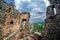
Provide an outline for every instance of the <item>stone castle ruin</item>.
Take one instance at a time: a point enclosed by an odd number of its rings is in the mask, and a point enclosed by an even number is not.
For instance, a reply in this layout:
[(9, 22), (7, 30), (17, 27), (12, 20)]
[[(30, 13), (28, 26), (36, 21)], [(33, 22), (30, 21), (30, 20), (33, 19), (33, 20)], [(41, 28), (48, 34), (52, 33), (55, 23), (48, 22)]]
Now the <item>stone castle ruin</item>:
[(46, 25), (44, 32), (42, 34), (43, 37), (42, 40), (60, 40), (60, 0), (49, 0), (50, 2), (50, 4), (47, 8), (46, 17), (45, 24), (46, 22), (45, 26)]
[[(29, 21), (30, 15), (28, 12), (24, 12), (20, 13), (13, 8), (14, 7), (10, 5), (8, 6), (7, 4), (3, 3), (3, 2), (2, 0), (0, 6), (1, 6), (3, 7), (0, 7), (1, 8), (0, 11), (0, 40), (19, 40), (25, 37), (29, 36), (30, 30), (30, 25)], [(3, 5), (1, 5), (1, 4), (2, 4)]]
[[(29, 21), (30, 15), (28, 12), (24, 12), (20, 13), (16, 10), (15, 10), (11, 4), (4, 4), (6, 3), (1, 0), (0, 3), (0, 40), (22, 40), (22, 38), (25, 38), (23, 40), (60, 40), (60, 0), (49, 0), (51, 5), (50, 4), (47, 8), (46, 15), (45, 24), (45, 28), (43, 32), (41, 34), (41, 36), (40, 36), (36, 34), (34, 36), (30, 36), (30, 25)], [(29, 39), (27, 39), (27, 38), (28, 38)]]

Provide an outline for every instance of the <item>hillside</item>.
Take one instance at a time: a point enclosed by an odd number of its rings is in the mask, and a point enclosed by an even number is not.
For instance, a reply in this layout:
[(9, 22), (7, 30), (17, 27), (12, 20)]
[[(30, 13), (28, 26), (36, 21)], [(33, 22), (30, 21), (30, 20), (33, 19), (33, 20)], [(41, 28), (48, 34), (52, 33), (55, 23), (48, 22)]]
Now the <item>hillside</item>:
[(39, 23), (35, 23), (31, 24), (31, 31), (32, 33), (36, 32), (40, 32), (40, 34), (43, 30), (45, 26), (45, 23), (43, 22)]

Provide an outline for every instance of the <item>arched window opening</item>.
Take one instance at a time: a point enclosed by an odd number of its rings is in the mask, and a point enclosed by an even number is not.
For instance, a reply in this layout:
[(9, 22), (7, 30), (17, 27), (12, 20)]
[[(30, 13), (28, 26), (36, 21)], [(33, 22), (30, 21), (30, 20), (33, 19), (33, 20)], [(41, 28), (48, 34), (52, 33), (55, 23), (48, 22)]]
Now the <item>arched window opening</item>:
[(21, 20), (24, 21), (28, 21), (25, 19)]
[(11, 8), (9, 8), (9, 13), (11, 10)]
[(7, 9), (6, 12), (8, 11)]
[(23, 26), (25, 26), (27, 21), (28, 20), (24, 19), (21, 21), (23, 22)]
[(54, 7), (54, 12), (56, 15), (56, 9)]
[(52, 7), (54, 11), (54, 14), (56, 14), (56, 10), (54, 6), (54, 4)]
[(10, 24), (13, 24), (13, 21), (11, 19)]

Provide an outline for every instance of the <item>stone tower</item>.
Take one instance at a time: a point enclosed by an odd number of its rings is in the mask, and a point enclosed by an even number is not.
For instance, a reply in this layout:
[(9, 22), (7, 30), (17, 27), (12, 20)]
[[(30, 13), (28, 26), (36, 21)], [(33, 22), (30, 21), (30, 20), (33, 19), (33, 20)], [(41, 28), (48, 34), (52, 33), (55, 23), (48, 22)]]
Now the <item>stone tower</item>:
[[(46, 18), (45, 22), (46, 24), (44, 32), (42, 35), (43, 35), (43, 40), (60, 40), (60, 0), (48, 0), (50, 1), (50, 5), (47, 7)], [(54, 11), (54, 9), (55, 9), (55, 10)], [(56, 12), (56, 13), (55, 14), (55, 12)]]
[(24, 12), (20, 13), (11, 6), (12, 5), (9, 6), (5, 4), (5, 5), (0, 8), (2, 8), (0, 14), (0, 40), (19, 40), (25, 37), (29, 36), (30, 30), (30, 25), (29, 21), (30, 15), (28, 12)]

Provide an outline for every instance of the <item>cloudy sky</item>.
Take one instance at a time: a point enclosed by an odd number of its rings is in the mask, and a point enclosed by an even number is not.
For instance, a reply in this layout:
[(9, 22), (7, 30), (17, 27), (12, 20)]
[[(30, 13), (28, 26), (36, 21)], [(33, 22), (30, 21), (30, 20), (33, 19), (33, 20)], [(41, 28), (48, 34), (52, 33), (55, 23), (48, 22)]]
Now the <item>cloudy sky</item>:
[(31, 15), (30, 22), (31, 23), (44, 22), (44, 20), (46, 17), (45, 13), (46, 15), (46, 8), (49, 4), (50, 5), (48, 0), (4, 0), (9, 3), (12, 2), (14, 2), (15, 8), (16, 9), (20, 12), (30, 12)]

